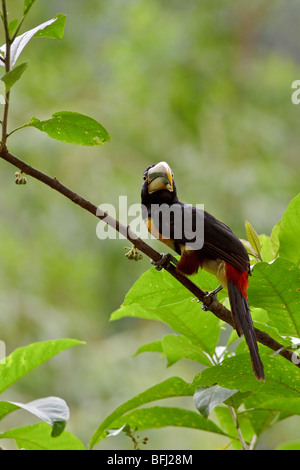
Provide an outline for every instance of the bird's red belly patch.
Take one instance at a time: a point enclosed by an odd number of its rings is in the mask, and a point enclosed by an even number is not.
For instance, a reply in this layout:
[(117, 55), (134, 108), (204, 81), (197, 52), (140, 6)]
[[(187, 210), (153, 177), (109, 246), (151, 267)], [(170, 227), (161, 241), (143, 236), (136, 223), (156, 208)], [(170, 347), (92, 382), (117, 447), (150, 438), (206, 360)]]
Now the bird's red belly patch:
[(177, 269), (179, 271), (186, 275), (190, 275), (195, 274), (197, 273), (200, 267), (200, 263), (196, 253), (197, 252), (193, 251), (187, 252), (182, 249), (182, 246), (180, 246), (181, 252), (181, 257), (178, 264)]

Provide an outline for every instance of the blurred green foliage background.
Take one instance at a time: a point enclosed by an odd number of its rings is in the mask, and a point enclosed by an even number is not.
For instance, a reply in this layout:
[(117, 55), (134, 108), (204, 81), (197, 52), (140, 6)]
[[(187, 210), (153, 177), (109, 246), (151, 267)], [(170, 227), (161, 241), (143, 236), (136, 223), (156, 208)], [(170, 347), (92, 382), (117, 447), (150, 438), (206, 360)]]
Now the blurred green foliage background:
[[(76, 147), (51, 140), (47, 135), (29, 128), (14, 134), (8, 142), (11, 152), (62, 182), (97, 205), (106, 202), (117, 205), (119, 195), (128, 195), (128, 204), (139, 203), (142, 174), (146, 166), (165, 159), (173, 168), (180, 198), (189, 203), (204, 203), (207, 210), (226, 223), (241, 237), (245, 237), (244, 220), (248, 219), (258, 232), (269, 234), (290, 200), (299, 190), (300, 107), (291, 103), (291, 83), (300, 77), (299, 17), (300, 5), (297, 1), (282, 2), (278, 0), (233, 1), (131, 0), (50, 1), (40, 0), (34, 4), (23, 28), (23, 32), (61, 13), (68, 14), (64, 40), (34, 39), (26, 48), (18, 62), (29, 61), (29, 68), (13, 89), (9, 124), (10, 130), (27, 122), (33, 116), (44, 119), (61, 110), (77, 111), (97, 119), (111, 134), (111, 142), (99, 148)], [(165, 326), (130, 319), (109, 324), (110, 314), (118, 308), (131, 285), (149, 266), (148, 258), (136, 263), (125, 259), (124, 240), (99, 240), (96, 236), (96, 219), (40, 183), (29, 178), (26, 186), (14, 185), (14, 169), (2, 160), (0, 171), (1, 184), (0, 237), (0, 313), (1, 335), (9, 353), (16, 347), (40, 340), (69, 337), (85, 340), (87, 344), (66, 352), (30, 374), (6, 394), (6, 399), (26, 401), (49, 395), (59, 395), (70, 404), (71, 418), (68, 428), (86, 443), (102, 419), (123, 401), (166, 378), (177, 374), (190, 381), (198, 370), (198, 365), (183, 362), (166, 369), (164, 359), (148, 354), (132, 358), (139, 345), (161, 337), (166, 331)], [(146, 434), (150, 439), (148, 448), (179, 449), (215, 448), (225, 443), (221, 438), (188, 430), (160, 430)], [(262, 439), (261, 448), (271, 448), (287, 439), (299, 439), (299, 420), (287, 420), (284, 430), (275, 428)], [(102, 443), (101, 448), (132, 448), (129, 438), (121, 437)], [(9, 0), (8, 5), (11, 20), (22, 15), (23, 0)], [(28, 423), (29, 417), (21, 412), (4, 420), (2, 426)], [(182, 405), (193, 408), (187, 399)], [(157, 241), (152, 246), (161, 249)]]

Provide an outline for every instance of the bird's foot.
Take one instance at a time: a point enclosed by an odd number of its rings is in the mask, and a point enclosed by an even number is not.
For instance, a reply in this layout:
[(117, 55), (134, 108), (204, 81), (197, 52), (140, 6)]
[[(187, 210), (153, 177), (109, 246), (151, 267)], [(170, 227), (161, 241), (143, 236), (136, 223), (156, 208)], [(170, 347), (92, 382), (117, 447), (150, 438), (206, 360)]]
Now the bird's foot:
[(209, 310), (210, 305), (215, 301), (217, 300), (217, 293), (223, 289), (223, 286), (221, 285), (217, 287), (217, 288), (210, 292), (207, 292), (203, 299), (201, 301), (199, 298), (198, 302), (202, 302), (202, 304), (201, 308), (205, 311)]
[(153, 264), (155, 268), (159, 271), (164, 268), (166, 268), (170, 266), (172, 264), (176, 266), (177, 266), (178, 262), (178, 260), (173, 256), (169, 253), (163, 253), (160, 255), (162, 255), (161, 259), (157, 261), (153, 261), (155, 260), (151, 259), (151, 264)]

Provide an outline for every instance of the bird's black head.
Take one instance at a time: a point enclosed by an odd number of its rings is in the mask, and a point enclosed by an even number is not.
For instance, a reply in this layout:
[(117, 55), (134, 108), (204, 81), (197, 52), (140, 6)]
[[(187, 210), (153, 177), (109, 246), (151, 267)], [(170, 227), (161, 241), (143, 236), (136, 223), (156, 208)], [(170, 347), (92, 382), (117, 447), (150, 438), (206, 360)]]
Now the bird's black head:
[(173, 177), (173, 173), (167, 162), (161, 162), (147, 168), (144, 172), (143, 177), (144, 181), (141, 194), (142, 198), (142, 204), (148, 208), (151, 204), (166, 204), (170, 205), (178, 202), (175, 183)]

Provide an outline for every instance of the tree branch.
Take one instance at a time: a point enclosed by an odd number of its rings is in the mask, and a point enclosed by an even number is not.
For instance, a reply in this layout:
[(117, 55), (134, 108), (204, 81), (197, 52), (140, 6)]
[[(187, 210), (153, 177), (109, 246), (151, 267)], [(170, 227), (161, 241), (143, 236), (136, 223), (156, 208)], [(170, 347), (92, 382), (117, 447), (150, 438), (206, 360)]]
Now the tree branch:
[[(125, 226), (90, 202), (74, 192), (60, 182), (55, 177), (53, 178), (33, 167), (9, 152), (5, 145), (0, 150), (0, 157), (16, 167), (26, 174), (40, 181), (61, 194), (82, 208), (106, 223), (128, 239), (135, 247), (147, 256), (155, 261), (159, 261), (163, 256), (151, 247), (136, 235), (129, 226)], [(234, 327), (231, 312), (216, 299), (209, 298), (205, 298), (206, 293), (188, 278), (176, 270), (175, 265), (171, 265), (164, 268), (185, 287), (215, 315), (220, 319)], [(275, 351), (280, 351), (279, 354), (300, 368), (300, 358), (290, 351), (283, 349), (285, 347), (265, 332), (255, 328), (257, 341)]]

